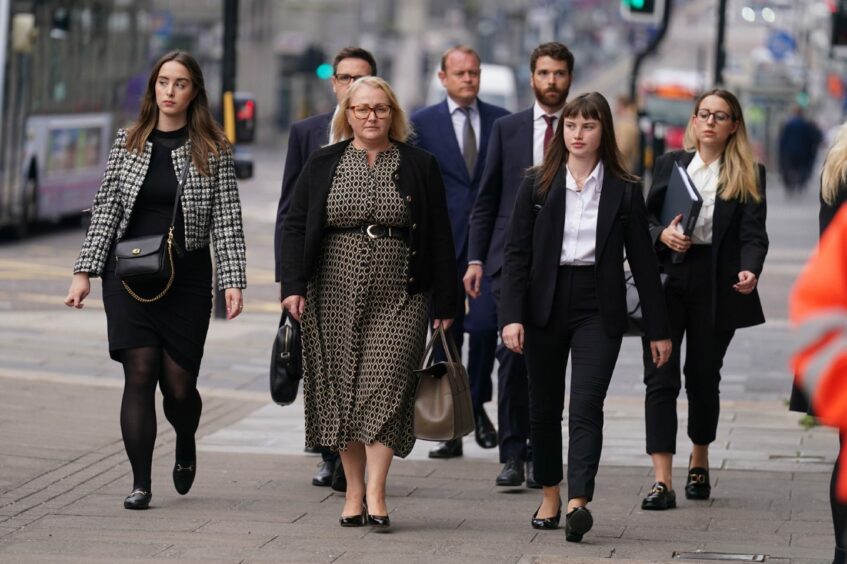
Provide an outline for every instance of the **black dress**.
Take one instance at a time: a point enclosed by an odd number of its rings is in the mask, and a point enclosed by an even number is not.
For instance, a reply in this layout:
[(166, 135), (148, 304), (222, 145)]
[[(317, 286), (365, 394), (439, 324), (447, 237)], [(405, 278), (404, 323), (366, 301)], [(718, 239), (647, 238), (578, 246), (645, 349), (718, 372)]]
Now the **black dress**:
[[(175, 254), (175, 280), (173, 286), (161, 300), (151, 303), (141, 303), (129, 295), (115, 274), (115, 261), (109, 258), (102, 276), (103, 298), (107, 321), (110, 356), (114, 360), (121, 362), (123, 349), (152, 346), (163, 348), (180, 366), (196, 375), (199, 371), (212, 308), (212, 264), (209, 246), (189, 252), (183, 250)], [(153, 147), (148, 171), (135, 201), (125, 239), (168, 233), (178, 182), (174, 170), (171, 151), (181, 146), (187, 140), (187, 127), (171, 132), (154, 131), (150, 137)], [(174, 237), (179, 249), (185, 249), (183, 213), (180, 205), (175, 223)], [(161, 288), (132, 287), (134, 291), (145, 297), (155, 295)], [(108, 257), (115, 257), (113, 247)]]

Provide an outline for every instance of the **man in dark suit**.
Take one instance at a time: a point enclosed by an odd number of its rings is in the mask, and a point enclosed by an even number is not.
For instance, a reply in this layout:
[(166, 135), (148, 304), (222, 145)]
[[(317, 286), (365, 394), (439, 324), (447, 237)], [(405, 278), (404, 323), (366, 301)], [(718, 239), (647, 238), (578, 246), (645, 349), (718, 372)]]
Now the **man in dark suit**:
[[(562, 43), (553, 42), (539, 45), (530, 57), (531, 84), (536, 101), (532, 108), (499, 119), (494, 123), (479, 191), (471, 213), (468, 249), (468, 266), (463, 280), (467, 294), (473, 299), (480, 294), (484, 275), (491, 276), (494, 299), (499, 309), (500, 276), (507, 229), (517, 193), (527, 169), (542, 162), (546, 146), (554, 133), (569, 91), (574, 63), (573, 54)], [(528, 487), (540, 488), (534, 477), (529, 440), (529, 402), (526, 369), (523, 358), (500, 344), (496, 354), (500, 365), (498, 376), (498, 416), (500, 461), (505, 465), (495, 481), (499, 486), (519, 486), (526, 480)]]
[[(510, 113), (505, 109), (485, 103), (477, 98), (480, 85), (480, 57), (471, 47), (457, 46), (446, 51), (442, 57), (439, 77), (447, 92), (447, 97), (443, 102), (421, 109), (411, 116), (417, 136), (416, 144), (436, 156), (444, 179), (447, 202), (459, 271), (463, 273), (467, 263), (467, 244), (470, 209), (476, 196), (484, 167), (489, 134), (495, 120)], [(474, 301), (466, 315), (463, 307), (457, 312), (450, 332), (460, 352), (464, 338), (464, 332), (469, 332), (469, 350), (468, 369), (476, 427), (475, 439), (483, 449), (497, 446), (497, 432), (487, 415), (483, 405), (492, 399), (492, 373), (497, 342), (496, 311), (487, 280), (482, 287), (482, 297)], [(429, 452), (430, 458), (449, 458), (462, 455), (462, 438), (440, 444)]]
[[(281, 191), (277, 215), (274, 240), (276, 281), (281, 282), (281, 260), (282, 256), (281, 239), (284, 219), (289, 207), (296, 182), (309, 156), (314, 152), (329, 142), (331, 122), (335, 112), (333, 111), (313, 116), (293, 124), (290, 130)], [(333, 63), (333, 75), (330, 81), (337, 101), (341, 101), (352, 83), (358, 78), (376, 75), (377, 71), (375, 59), (371, 53), (358, 47), (346, 47), (337, 53)], [(311, 483), (316, 486), (329, 486), (338, 491), (346, 491), (346, 480), (340, 459), (336, 453), (323, 449), (321, 451), (322, 459)]]

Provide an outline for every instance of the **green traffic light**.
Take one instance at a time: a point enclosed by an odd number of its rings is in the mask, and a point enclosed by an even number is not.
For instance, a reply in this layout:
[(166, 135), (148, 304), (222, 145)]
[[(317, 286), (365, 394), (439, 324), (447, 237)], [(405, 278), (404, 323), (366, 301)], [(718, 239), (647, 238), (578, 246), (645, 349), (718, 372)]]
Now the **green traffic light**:
[(636, 10), (643, 9), (645, 4), (645, 0), (621, 0), (624, 5)]
[(322, 80), (328, 80), (333, 74), (333, 68), (331, 64), (327, 63), (323, 63), (317, 67), (316, 71), (316, 75)]

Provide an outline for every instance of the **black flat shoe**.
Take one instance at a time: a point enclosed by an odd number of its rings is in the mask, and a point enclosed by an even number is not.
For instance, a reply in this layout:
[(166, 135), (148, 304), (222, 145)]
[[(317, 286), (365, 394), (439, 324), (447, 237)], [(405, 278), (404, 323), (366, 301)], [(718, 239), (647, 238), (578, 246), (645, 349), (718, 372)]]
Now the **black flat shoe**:
[(365, 525), (367, 521), (367, 510), (365, 505), (363, 502), (362, 506), (362, 510), (360, 514), (352, 516), (342, 516), (339, 518), (339, 522), (342, 527), (360, 527)]
[(388, 515), (381, 516), (368, 514), (367, 519), (368, 524), (375, 527), (386, 528), (390, 527), (390, 519)]
[(331, 482), (331, 490), (338, 492), (347, 492), (347, 482), (345, 473), (340, 456), (335, 461)]
[(676, 495), (673, 490), (669, 490), (664, 482), (655, 482), (647, 495), (642, 501), (641, 507), (645, 510), (666, 510), (676, 507)]
[(429, 451), (428, 458), (439, 459), (446, 459), (463, 456), (462, 438), (452, 440), (440, 443), (435, 447)]
[(709, 477), (709, 470), (701, 467), (689, 468), (688, 481), (685, 488), (685, 495), (687, 499), (694, 500), (709, 500), (711, 489)]
[(498, 443), (497, 432), (483, 408), (480, 408), (475, 419), (475, 439), (478, 445), (484, 449), (490, 449), (496, 447)]
[(127, 509), (137, 510), (148, 509), (152, 496), (151, 492), (140, 489), (136, 489), (131, 492), (131, 494), (124, 499), (124, 508)]
[(566, 540), (569, 542), (580, 542), (585, 534), (593, 527), (593, 518), (590, 512), (585, 506), (576, 508), (566, 515), (566, 526), (565, 524)]
[(526, 460), (526, 487), (533, 489), (542, 489), (542, 484), (535, 480), (534, 471), (534, 464), (532, 460)]
[(317, 465), (317, 469), (312, 479), (312, 485), (319, 487), (328, 487), (331, 485), (335, 464), (335, 460), (323, 460)]
[(181, 462), (177, 461), (175, 464), (172, 475), (174, 486), (177, 492), (181, 495), (187, 494), (190, 490), (194, 481), (196, 473), (196, 461)]
[(558, 508), (556, 515), (552, 517), (540, 518), (537, 517), (540, 506), (533, 515), (531, 520), (531, 524), (534, 529), (545, 530), (553, 530), (558, 528), (560, 523), (562, 508), (562, 501), (560, 496)]
[(495, 481), (497, 486), (509, 486), (514, 487), (522, 485), (524, 481), (524, 464), (522, 460), (516, 458), (512, 458), (507, 461)]

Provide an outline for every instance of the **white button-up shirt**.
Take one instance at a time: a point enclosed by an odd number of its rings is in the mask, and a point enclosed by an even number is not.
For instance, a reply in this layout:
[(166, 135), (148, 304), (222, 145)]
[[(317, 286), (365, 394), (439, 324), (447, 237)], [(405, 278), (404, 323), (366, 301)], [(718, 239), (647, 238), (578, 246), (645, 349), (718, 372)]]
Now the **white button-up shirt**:
[(692, 244), (712, 244), (712, 239), (714, 210), (717, 194), (720, 171), (720, 159), (716, 159), (710, 165), (705, 165), (698, 151), (686, 169), (694, 184), (702, 197), (703, 203), (691, 235)]
[(547, 127), (547, 123), (543, 116), (548, 115), (552, 115), (556, 118), (553, 122), (553, 126), (554, 134), (560, 118), (563, 112), (563, 107), (553, 114), (548, 114), (542, 109), (537, 101), (533, 104), (533, 163), (535, 166), (540, 165), (543, 160), (544, 154), (544, 138)]
[(602, 162), (598, 163), (583, 184), (583, 190), (579, 190), (576, 180), (566, 167), (566, 211), (560, 261), (561, 265), (593, 265), (595, 260), (597, 225), (600, 198), (604, 175), (604, 168)]
[[(465, 113), (461, 110), (459, 105), (448, 96), (447, 99), (448, 108), (456, 137), (459, 147), (461, 153), (464, 154), (464, 132), (465, 122), (467, 118)], [(471, 122), (475, 135), (477, 150), (480, 146), (481, 129), (481, 122), (476, 99), (469, 105)]]

